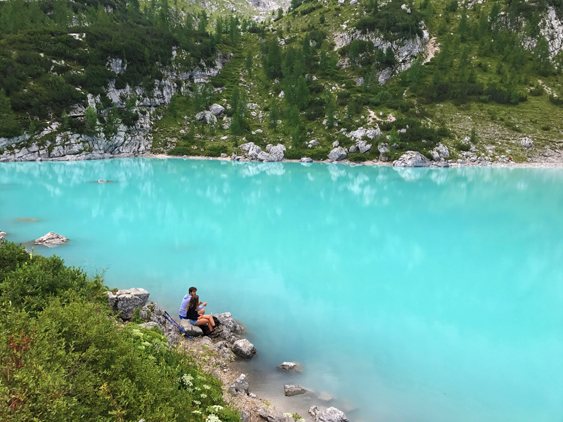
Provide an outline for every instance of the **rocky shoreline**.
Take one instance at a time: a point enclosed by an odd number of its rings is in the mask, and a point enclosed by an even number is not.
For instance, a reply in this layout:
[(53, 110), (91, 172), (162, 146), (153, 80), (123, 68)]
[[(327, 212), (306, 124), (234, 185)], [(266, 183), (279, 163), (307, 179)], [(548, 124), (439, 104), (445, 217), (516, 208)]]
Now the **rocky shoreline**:
[[(336, 161), (326, 160), (317, 161), (310, 159), (306, 160), (288, 159), (284, 158), (276, 162), (294, 162), (301, 163), (305, 165), (313, 163), (337, 164), (341, 164), (353, 166), (383, 166), (406, 167), (448, 168), (471, 167), (518, 168), (558, 168), (563, 167), (563, 152), (555, 150), (549, 150), (542, 161), (515, 162), (507, 159), (499, 161), (473, 160), (450, 160), (442, 162), (433, 162), (429, 160), (423, 165), (394, 165), (398, 160), (394, 162), (376, 160), (361, 162), (355, 162), (344, 159)], [(239, 156), (231, 157), (226, 156), (222, 157), (202, 156), (198, 155), (194, 156), (175, 156), (164, 154), (155, 154), (151, 153), (139, 154), (120, 154), (116, 155), (107, 153), (87, 153), (87, 154), (64, 156), (60, 157), (35, 159), (11, 159), (0, 157), (0, 163), (5, 162), (58, 162), (81, 161), (132, 158), (184, 159), (212, 160), (246, 162), (262, 162), (261, 160), (248, 158)]]
[[(292, 413), (284, 413), (276, 408), (266, 399), (251, 392), (251, 387), (246, 375), (236, 368), (236, 363), (250, 360), (257, 352), (255, 346), (244, 338), (245, 327), (228, 312), (214, 315), (220, 323), (214, 334), (205, 337), (201, 328), (192, 325), (186, 320), (174, 319), (192, 339), (183, 336), (179, 329), (167, 319), (164, 309), (154, 302), (148, 301), (150, 293), (144, 289), (135, 288), (124, 290), (115, 290), (108, 292), (108, 304), (119, 317), (123, 324), (137, 323), (146, 329), (158, 328), (168, 340), (169, 347), (178, 347), (193, 357), (203, 370), (212, 375), (223, 384), (223, 400), (239, 410), (242, 422), (286, 422), (301, 421), (324, 422), (348, 422), (349, 420), (343, 412), (336, 408), (313, 405), (309, 408), (308, 415), (299, 415)], [(308, 391), (299, 385), (283, 385), (285, 395), (289, 397), (302, 394)], [(302, 370), (301, 366), (293, 362), (283, 362), (277, 369), (290, 372)]]

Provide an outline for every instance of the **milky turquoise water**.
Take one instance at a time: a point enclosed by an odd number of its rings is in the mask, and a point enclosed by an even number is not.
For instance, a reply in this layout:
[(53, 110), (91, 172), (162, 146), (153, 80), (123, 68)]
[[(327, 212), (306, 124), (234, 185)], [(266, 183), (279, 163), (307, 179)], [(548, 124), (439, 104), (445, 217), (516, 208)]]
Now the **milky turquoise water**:
[[(197, 286), (211, 313), (229, 311), (245, 323), (260, 354), (247, 369), (253, 374), (255, 391), (281, 391), (281, 384), (296, 381), (318, 393), (327, 392), (336, 398), (329, 403), (348, 410), (351, 421), (492, 421), (563, 421), (563, 169), (402, 169), (316, 164), (307, 167), (298, 163), (241, 163), (183, 160), (127, 159), (110, 161), (0, 164), (0, 226), (14, 242), (26, 242), (53, 230), (71, 239), (68, 245), (54, 249), (34, 249), (41, 254), (57, 253), (70, 264), (84, 267), (90, 273), (105, 271), (106, 284), (122, 288), (143, 287), (174, 316), (189, 285)], [(287, 359), (302, 362), (306, 371), (291, 377), (271, 370)], [(285, 404), (301, 412), (310, 405), (323, 403), (311, 394), (304, 398), (286, 399)], [(101, 178), (116, 182), (108, 184), (91, 183)], [(37, 218), (35, 223), (20, 218)]]

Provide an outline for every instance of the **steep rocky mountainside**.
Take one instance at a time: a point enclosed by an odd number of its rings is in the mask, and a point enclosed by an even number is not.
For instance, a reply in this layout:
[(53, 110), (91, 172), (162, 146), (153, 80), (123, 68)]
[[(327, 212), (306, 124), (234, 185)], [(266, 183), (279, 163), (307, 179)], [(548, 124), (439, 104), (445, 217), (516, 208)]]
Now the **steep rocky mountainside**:
[[(422, 159), (441, 165), (450, 160), (484, 164), (494, 161), (559, 160), (562, 147), (562, 64), (563, 28), (559, 0), (534, 2), (442, 1), (365, 1), (349, 0), (306, 2), (292, 1), (289, 10), (279, 10), (280, 3), (185, 3), (132, 6), (116, 5), (84, 12), (67, 5), (66, 24), (46, 9), (41, 32), (32, 24), (3, 33), (0, 42), (4, 47), (0, 67), (0, 82), (6, 93), (0, 93), (0, 112), (4, 116), (0, 131), (0, 160), (101, 158), (116, 155), (168, 152), (177, 155), (236, 155), (265, 161), (307, 157), (317, 160), (395, 160), (406, 151), (420, 151)], [(166, 33), (165, 42), (142, 49), (126, 49), (128, 40), (96, 33), (93, 26), (141, 24)], [(99, 48), (95, 63), (85, 62), (79, 53), (61, 53), (55, 48), (33, 55), (23, 47), (21, 39), (32, 34), (44, 41), (47, 27), (51, 32), (50, 44), (67, 42), (70, 52)], [(40, 83), (48, 88), (62, 81), (77, 93), (62, 99), (46, 96), (52, 107), (38, 107), (25, 96)], [(21, 6), (31, 11), (32, 7), (12, 0), (2, 6), (0, 20)], [(20, 66), (26, 69), (18, 85), (11, 77)], [(44, 70), (35, 76), (29, 68), (36, 64)]]

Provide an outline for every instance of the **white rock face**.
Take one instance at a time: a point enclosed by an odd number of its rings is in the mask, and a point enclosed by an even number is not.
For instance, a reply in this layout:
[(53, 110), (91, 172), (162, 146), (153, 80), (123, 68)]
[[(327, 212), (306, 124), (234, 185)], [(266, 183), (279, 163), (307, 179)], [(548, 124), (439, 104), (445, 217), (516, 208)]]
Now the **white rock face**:
[(328, 157), (330, 161), (340, 161), (346, 158), (347, 154), (347, 152), (344, 148), (340, 147), (335, 147), (328, 155)]
[(425, 167), (429, 166), (429, 162), (427, 158), (420, 153), (415, 151), (408, 151), (399, 158), (399, 159), (393, 162), (393, 167)]
[(67, 242), (68, 240), (67, 238), (54, 232), (50, 232), (45, 235), (39, 238), (34, 241), (34, 244), (39, 245), (41, 245), (51, 247), (60, 245)]

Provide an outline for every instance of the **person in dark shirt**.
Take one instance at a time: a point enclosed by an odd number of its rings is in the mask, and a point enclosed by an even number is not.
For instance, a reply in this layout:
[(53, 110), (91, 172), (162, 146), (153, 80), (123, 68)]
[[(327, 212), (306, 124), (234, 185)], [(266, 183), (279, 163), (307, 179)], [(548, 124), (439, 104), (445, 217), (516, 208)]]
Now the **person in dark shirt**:
[(187, 309), (187, 318), (190, 324), (197, 326), (207, 325), (212, 333), (215, 324), (214, 320), (211, 315), (202, 315), (198, 313), (199, 301), (199, 295), (193, 295), (188, 304)]

